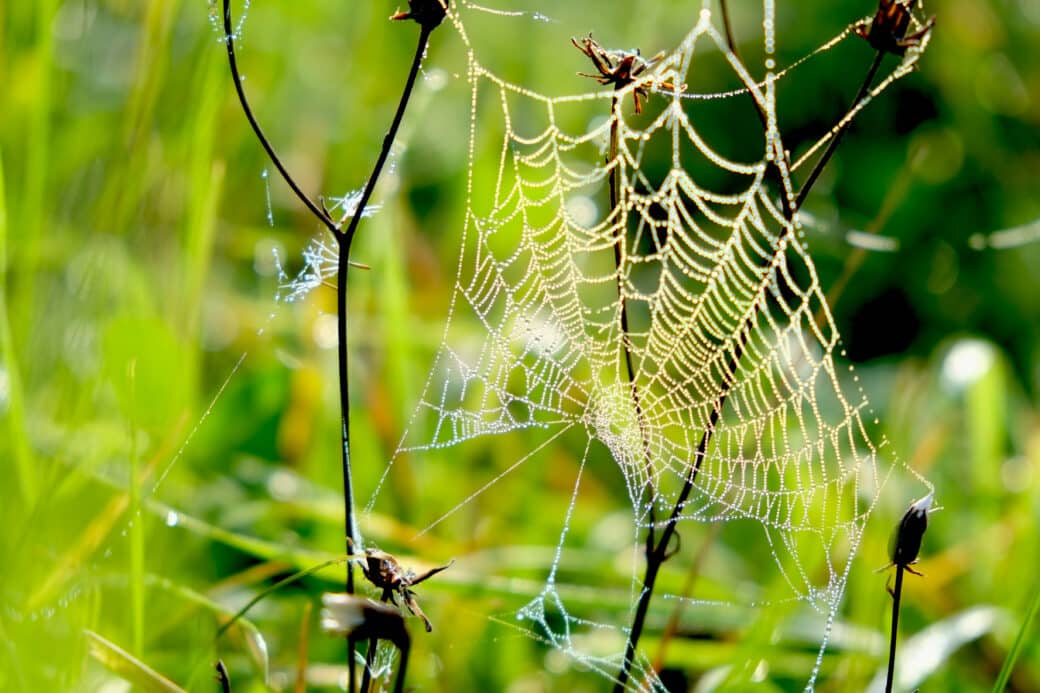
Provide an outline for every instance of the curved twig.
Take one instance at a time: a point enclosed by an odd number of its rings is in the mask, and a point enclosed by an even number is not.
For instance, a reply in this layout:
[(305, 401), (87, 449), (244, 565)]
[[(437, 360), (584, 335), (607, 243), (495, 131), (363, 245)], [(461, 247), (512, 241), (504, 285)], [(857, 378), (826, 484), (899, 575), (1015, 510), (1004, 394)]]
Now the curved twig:
[[(794, 204), (795, 210), (799, 209), (821, 173), (840, 144), (852, 121), (851, 117), (844, 122), (833, 136), (830, 142), (797, 194)], [(849, 113), (853, 113), (869, 90), (880, 66), (885, 53), (878, 50), (861, 86), (849, 109)]]
[(223, 0), (223, 21), (225, 36), (225, 41), (232, 78), (243, 112), (261, 145), (282, 177), (293, 192), (317, 219), (338, 237), (339, 229), (329, 216), (305, 194), (288, 171), (264, 133), (252, 110), (245, 94), (236, 58), (230, 0)]

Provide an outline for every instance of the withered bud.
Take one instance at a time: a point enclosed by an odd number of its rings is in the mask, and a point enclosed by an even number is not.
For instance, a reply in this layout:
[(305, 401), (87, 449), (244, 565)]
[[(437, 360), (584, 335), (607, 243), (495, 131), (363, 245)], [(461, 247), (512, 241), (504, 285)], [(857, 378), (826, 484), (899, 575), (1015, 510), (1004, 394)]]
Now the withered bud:
[(403, 617), (398, 610), (388, 605), (376, 602), (370, 599), (342, 593), (324, 593), (322, 597), (323, 609), (321, 615), (322, 629), (330, 634), (357, 639), (377, 638), (390, 641), (402, 651), (407, 651), (410, 641)]
[(440, 25), (446, 15), (448, 0), (408, 0), (409, 12), (397, 11), (390, 19), (396, 21), (410, 19), (414, 20), (425, 29), (431, 30)]
[(892, 539), (890, 556), (893, 565), (906, 567), (916, 562), (921, 547), (923, 536), (927, 528), (928, 520), (928, 512), (934, 500), (934, 492), (911, 504), (898, 525)]

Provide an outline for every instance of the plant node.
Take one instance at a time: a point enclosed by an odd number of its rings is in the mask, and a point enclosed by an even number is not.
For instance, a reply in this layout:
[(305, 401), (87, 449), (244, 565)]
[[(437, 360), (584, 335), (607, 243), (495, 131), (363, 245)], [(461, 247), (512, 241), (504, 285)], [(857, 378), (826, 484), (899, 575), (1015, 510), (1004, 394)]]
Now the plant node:
[(383, 590), (380, 599), (398, 605), (395, 596), (399, 596), (408, 610), (423, 621), (427, 632), (432, 632), (433, 626), (420, 607), (411, 588), (450, 567), (453, 562), (424, 572), (417, 575), (413, 572), (402, 567), (395, 557), (388, 553), (373, 549), (365, 549), (365, 563), (362, 569), (365, 576), (374, 586)]
[[(664, 52), (660, 52), (648, 60), (642, 58), (639, 51), (621, 51), (605, 49), (593, 39), (591, 33), (580, 40), (572, 37), (572, 44), (590, 59), (597, 70), (597, 74), (592, 74), (579, 72), (577, 75), (594, 79), (603, 85), (612, 84), (616, 92), (636, 82), (646, 71), (653, 69), (664, 56)], [(642, 102), (648, 98), (650, 84), (645, 82), (637, 85), (633, 91), (633, 98), (637, 115), (642, 112)], [(677, 87), (669, 82), (659, 82), (658, 87), (665, 89), (675, 91)]]
[(861, 20), (852, 27), (856, 34), (870, 43), (877, 51), (902, 56), (909, 47), (918, 46), (923, 38), (934, 27), (935, 17), (929, 18), (920, 30), (910, 35), (906, 35), (912, 16), (911, 12), (917, 0), (880, 0), (878, 9), (873, 18)]

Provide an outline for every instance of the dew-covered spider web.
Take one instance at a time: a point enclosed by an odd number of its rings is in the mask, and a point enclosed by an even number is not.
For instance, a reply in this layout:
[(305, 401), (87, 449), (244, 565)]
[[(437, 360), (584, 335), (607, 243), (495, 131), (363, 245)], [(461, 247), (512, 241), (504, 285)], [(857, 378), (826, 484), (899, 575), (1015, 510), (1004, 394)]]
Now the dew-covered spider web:
[[(555, 560), (544, 567), (544, 590), (518, 613), (518, 625), (609, 679), (618, 675), (628, 627), (643, 588), (644, 538), (651, 529), (659, 536), (674, 512), (680, 534), (687, 525), (752, 524), (762, 540), (760, 562), (781, 577), (786, 594), (767, 597), (805, 603), (823, 615), (819, 638), (821, 658), (865, 524), (894, 465), (867, 433), (874, 416), (848, 365), (843, 365), (841, 341), (793, 207), (797, 183), (837, 131), (837, 125), (790, 160), (775, 93), (781, 80), (796, 79), (795, 65), (776, 65), (775, 7), (767, 0), (762, 4), (761, 47), (754, 65), (746, 65), (728, 46), (715, 2), (690, 11), (692, 27), (676, 48), (659, 59), (634, 58), (641, 74), (621, 92), (585, 81), (586, 93), (551, 97), (507, 81), (486, 68), (466, 31), (470, 17), (490, 9), (470, 2), (453, 3), (448, 18), (468, 53), (467, 81), (472, 93), (469, 178), (462, 250), (444, 337), (420, 401), (387, 472), (405, 454), (418, 465), (424, 453), (451, 448), (464, 455), (467, 443), (483, 437), (527, 431), (544, 431), (542, 442), (519, 455), (502, 471), (469, 481), (471, 494), (458, 498), (447, 513), (429, 518), (424, 532), (435, 532), (444, 520), (568, 435), (587, 439), (568, 511), (560, 519)], [(588, 475), (606, 475), (605, 459), (622, 475), (631, 505), (631, 611), (616, 623), (595, 622), (571, 607), (555, 587), (561, 556), (574, 547), (567, 536)], [(755, 155), (741, 159), (722, 152), (697, 122), (696, 103), (736, 100), (763, 121), (745, 134)], [(927, 43), (927, 35), (871, 89), (868, 100), (911, 71)], [(697, 71), (707, 64), (728, 71), (734, 88), (709, 93), (697, 91)], [(629, 686), (661, 688), (650, 662), (639, 656)], [(847, 28), (808, 57), (825, 52), (853, 34)], [(498, 161), (494, 176), (477, 175), (477, 161)], [(640, 115), (633, 111), (634, 90), (647, 92)], [(822, 660), (805, 676), (812, 687)], [(381, 483), (368, 506), (379, 502)], [(670, 597), (659, 587), (654, 600)]]

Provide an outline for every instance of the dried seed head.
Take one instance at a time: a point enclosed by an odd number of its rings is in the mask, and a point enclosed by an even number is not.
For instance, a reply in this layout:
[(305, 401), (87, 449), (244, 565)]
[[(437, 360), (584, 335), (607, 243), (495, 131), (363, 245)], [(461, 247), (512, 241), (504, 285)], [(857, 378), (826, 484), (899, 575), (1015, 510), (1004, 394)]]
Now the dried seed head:
[(446, 15), (446, 9), (448, 5), (448, 0), (408, 0), (409, 12), (403, 12), (399, 10), (391, 16), (391, 20), (401, 20), (412, 19), (421, 25), (424, 29), (431, 30), (440, 25)]
[(394, 643), (399, 649), (406, 650), (409, 645), (409, 637), (406, 630), (404, 620), (398, 610), (390, 606), (350, 594), (334, 593), (324, 593), (322, 597), (322, 629), (329, 634), (360, 639), (371, 637), (387, 640)]

